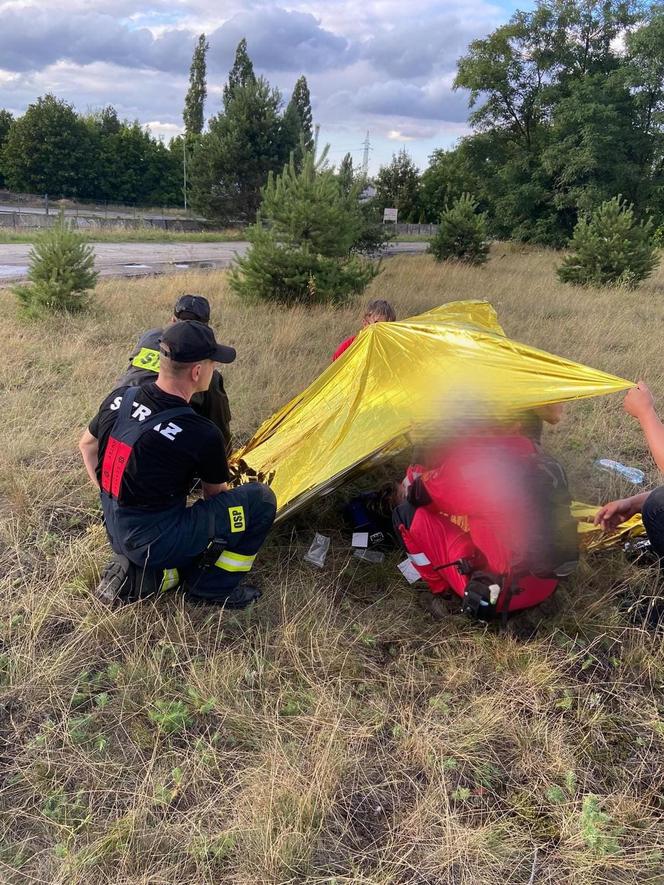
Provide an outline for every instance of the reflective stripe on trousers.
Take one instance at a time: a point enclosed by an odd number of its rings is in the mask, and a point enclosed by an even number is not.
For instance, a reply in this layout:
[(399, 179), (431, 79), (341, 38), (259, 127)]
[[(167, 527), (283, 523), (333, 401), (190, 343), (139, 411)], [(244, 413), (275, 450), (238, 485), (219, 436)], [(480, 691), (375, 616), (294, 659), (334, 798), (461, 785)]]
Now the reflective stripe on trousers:
[(230, 572), (246, 572), (250, 571), (257, 554), (247, 555), (225, 550), (224, 550), (216, 561), (215, 565), (221, 569)]
[(180, 576), (177, 568), (172, 569), (164, 569), (161, 583), (159, 589), (160, 594), (176, 587), (180, 582)]

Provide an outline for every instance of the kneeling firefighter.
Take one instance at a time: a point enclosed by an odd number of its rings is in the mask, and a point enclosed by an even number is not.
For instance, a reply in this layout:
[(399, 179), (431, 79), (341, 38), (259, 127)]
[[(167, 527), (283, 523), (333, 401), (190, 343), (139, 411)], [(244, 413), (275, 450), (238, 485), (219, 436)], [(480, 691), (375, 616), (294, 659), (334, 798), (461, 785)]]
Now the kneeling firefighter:
[(428, 585), (430, 593), (420, 601), (435, 615), (441, 616), (440, 594), (451, 591), (462, 598), (462, 610), (471, 616), (485, 620), (498, 613), (505, 613), (538, 605), (554, 592), (560, 579), (575, 570), (578, 558), (576, 527), (569, 510), (571, 501), (564, 469), (529, 437), (490, 434), (457, 441), (443, 452), (437, 469), (427, 471), (417, 466), (409, 467), (402, 489), (402, 501), (393, 511), (394, 527), (419, 575)]
[[(89, 477), (99, 487), (106, 529), (115, 555), (101, 580), (100, 595), (110, 601), (117, 596), (133, 598), (180, 585), (191, 598), (241, 608), (256, 600), (261, 595), (254, 587), (239, 584), (249, 571), (276, 515), (276, 498), (270, 489), (262, 483), (249, 483), (234, 489), (228, 488), (229, 473), (222, 433), (212, 422), (194, 412), (188, 402), (196, 392), (207, 390), (216, 363), (231, 363), (235, 358), (235, 349), (218, 344), (210, 327), (197, 321), (183, 321), (165, 328), (160, 344), (160, 368), (156, 381), (139, 387), (119, 387), (106, 398), (81, 439), (80, 448)], [(187, 507), (187, 495), (196, 477), (202, 481), (203, 499)]]

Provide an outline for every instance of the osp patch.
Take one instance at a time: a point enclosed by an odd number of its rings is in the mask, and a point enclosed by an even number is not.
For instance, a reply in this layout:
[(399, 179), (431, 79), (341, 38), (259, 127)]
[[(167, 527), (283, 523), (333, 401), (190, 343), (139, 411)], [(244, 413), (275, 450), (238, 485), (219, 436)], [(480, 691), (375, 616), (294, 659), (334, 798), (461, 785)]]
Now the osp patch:
[(245, 515), (243, 506), (228, 507), (231, 534), (232, 533), (236, 533), (244, 531), (246, 527)]

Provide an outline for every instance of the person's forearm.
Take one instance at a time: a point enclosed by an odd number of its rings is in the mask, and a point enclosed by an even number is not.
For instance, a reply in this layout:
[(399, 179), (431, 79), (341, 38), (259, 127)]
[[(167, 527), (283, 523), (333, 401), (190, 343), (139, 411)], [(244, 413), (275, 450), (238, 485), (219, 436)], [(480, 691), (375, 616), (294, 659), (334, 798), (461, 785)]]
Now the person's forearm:
[(650, 490), (633, 496), (632, 495), (630, 499), (634, 512), (635, 513), (640, 513), (642, 510), (646, 500), (650, 494)]
[(89, 452), (82, 452), (84, 464), (89, 477), (92, 483), (99, 489), (99, 485), (96, 474), (97, 459), (96, 456), (92, 459), (89, 454)]
[(664, 472), (664, 426), (659, 418), (653, 409), (640, 418), (640, 423), (642, 428), (652, 455), (659, 469)]
[(96, 474), (96, 470), (98, 462), (98, 445), (93, 446), (91, 445), (81, 444), (79, 447), (86, 471), (92, 483), (99, 489), (99, 485)]

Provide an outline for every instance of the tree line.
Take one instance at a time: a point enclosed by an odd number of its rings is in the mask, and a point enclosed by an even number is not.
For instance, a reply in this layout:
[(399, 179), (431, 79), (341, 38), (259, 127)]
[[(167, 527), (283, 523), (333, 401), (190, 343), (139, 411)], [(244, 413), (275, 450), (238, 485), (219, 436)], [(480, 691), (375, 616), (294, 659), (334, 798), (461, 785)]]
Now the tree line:
[[(658, 228), (664, 224), (664, 4), (628, 0), (540, 0), (532, 11), (517, 11), (506, 24), (471, 44), (459, 63), (454, 86), (469, 94), (471, 132), (452, 148), (433, 151), (427, 169), (421, 173), (403, 149), (375, 175), (375, 210), (396, 206), (401, 221), (437, 222), (446, 208), (464, 193), (472, 195), (486, 219), (489, 235), (555, 246), (567, 243), (578, 220), (618, 193), (640, 218), (650, 217)], [(206, 119), (208, 43), (203, 33), (195, 46), (183, 116), (186, 133), (165, 145), (134, 122), (121, 121), (112, 107), (84, 116), (50, 94), (41, 98), (16, 119), (0, 110), (0, 184), (14, 190), (142, 203), (182, 205), (185, 166), (189, 204), (216, 224), (253, 223), (269, 173), (281, 173), (292, 154), (297, 169), (314, 141), (311, 101), (305, 76), (298, 79), (288, 105), (268, 80), (256, 74), (244, 39), (239, 43), (218, 110)], [(336, 171), (341, 181), (357, 178), (349, 154)]]
[(314, 138), (310, 96), (306, 78), (301, 76), (285, 109), (281, 94), (262, 77), (255, 75), (244, 38), (238, 45), (234, 62), (223, 90), (222, 108), (205, 123), (207, 39), (201, 34), (194, 51), (183, 115), (186, 132), (166, 145), (136, 122), (121, 120), (113, 107), (86, 114), (78, 114), (71, 104), (50, 94), (40, 97), (17, 119), (6, 110), (0, 110), (0, 186), (11, 190), (63, 197), (151, 205), (183, 205), (186, 173), (189, 204), (216, 223), (241, 223), (254, 221), (261, 197), (260, 192), (271, 171), (281, 171), (293, 152), (299, 163), (303, 152), (312, 147)]
[(454, 86), (469, 91), (471, 133), (450, 150), (436, 149), (422, 175), (404, 149), (376, 177), (378, 204), (398, 207), (403, 220), (436, 222), (445, 208), (464, 193), (473, 194), (493, 236), (555, 246), (566, 244), (577, 222), (606, 201), (620, 194), (640, 217), (650, 217), (659, 228), (664, 222), (664, 5), (621, 0), (540, 0), (533, 11), (517, 11), (508, 23), (472, 43), (459, 62)]

